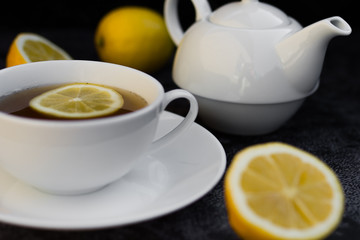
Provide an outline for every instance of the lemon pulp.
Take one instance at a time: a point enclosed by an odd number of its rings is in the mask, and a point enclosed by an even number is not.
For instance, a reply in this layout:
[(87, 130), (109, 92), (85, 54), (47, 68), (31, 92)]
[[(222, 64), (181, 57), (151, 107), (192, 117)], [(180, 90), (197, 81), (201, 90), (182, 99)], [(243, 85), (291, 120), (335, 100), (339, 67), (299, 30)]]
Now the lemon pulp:
[(344, 206), (344, 198), (341, 186), (336, 176), (331, 169), (316, 157), (292, 146), (280, 143), (269, 143), (250, 147), (238, 153), (235, 157), (226, 175), (225, 184), (225, 196), (230, 224), (239, 235), (246, 239), (317, 239), (327, 236), (337, 225), (341, 219)]
[(29, 104), (32, 109), (46, 115), (62, 118), (72, 118), (76, 119), (83, 118), (90, 118), (106, 116), (115, 112), (123, 106), (124, 101), (121, 95), (116, 91), (110, 88), (93, 84), (78, 83), (63, 86), (46, 92), (32, 99)]
[(58, 46), (52, 42), (45, 38), (37, 34), (31, 33), (19, 33), (13, 41), (9, 49), (6, 60), (6, 66), (8, 67), (26, 63), (39, 61), (54, 60), (65, 60), (72, 59), (71, 56)]

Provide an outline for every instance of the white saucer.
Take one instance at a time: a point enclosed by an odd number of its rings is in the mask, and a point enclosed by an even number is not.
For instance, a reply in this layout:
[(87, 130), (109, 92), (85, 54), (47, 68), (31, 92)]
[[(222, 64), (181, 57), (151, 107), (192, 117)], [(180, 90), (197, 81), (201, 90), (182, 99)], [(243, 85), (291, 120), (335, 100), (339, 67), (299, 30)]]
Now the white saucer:
[[(125, 225), (153, 218), (169, 213), (186, 206), (204, 196), (221, 178), (226, 168), (226, 157), (223, 147), (214, 136), (198, 124), (193, 124), (188, 131), (162, 149), (142, 159), (138, 166), (130, 173), (118, 181), (94, 193), (76, 196), (56, 196), (43, 193), (18, 181), (0, 169), (0, 221), (17, 225), (48, 229), (90, 229)], [(166, 111), (161, 117), (157, 137), (162, 135), (178, 124), (184, 118)]]

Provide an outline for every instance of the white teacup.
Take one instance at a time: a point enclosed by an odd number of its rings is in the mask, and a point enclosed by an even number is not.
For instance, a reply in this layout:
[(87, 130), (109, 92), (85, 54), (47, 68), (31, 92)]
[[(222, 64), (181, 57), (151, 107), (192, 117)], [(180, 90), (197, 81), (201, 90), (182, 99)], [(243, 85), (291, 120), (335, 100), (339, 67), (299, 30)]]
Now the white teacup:
[[(0, 98), (20, 90), (46, 85), (86, 82), (100, 84), (125, 89), (136, 93), (145, 99), (149, 105), (139, 110), (123, 115), (105, 118), (71, 121), (59, 121), (31, 119), (0, 112), (0, 166), (18, 179), (43, 191), (56, 194), (77, 194), (90, 192), (103, 187), (120, 178), (131, 170), (136, 164), (137, 160), (150, 151), (158, 148), (175, 138), (189, 126), (197, 116), (198, 106), (195, 98), (189, 93), (183, 90), (173, 90), (166, 93), (160, 83), (152, 77), (134, 69), (114, 64), (91, 61), (65, 60), (63, 61), (48, 61), (25, 64), (0, 70)], [(154, 136), (161, 112), (163, 112), (168, 103), (179, 98), (186, 98), (190, 103), (190, 109), (184, 120), (174, 130), (154, 142)]]

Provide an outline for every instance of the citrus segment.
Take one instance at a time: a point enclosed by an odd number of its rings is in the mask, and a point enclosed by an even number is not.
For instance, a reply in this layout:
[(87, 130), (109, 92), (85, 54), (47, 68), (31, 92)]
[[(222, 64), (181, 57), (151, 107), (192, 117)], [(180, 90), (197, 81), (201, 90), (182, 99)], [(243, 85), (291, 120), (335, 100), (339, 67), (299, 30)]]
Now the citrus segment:
[(16, 37), (12, 43), (8, 52), (6, 62), (6, 67), (32, 62), (42, 61), (49, 60), (66, 60), (72, 58), (61, 48), (45, 38), (39, 35), (32, 33), (19, 33)]
[(316, 157), (304, 151), (283, 143), (269, 143), (249, 147), (239, 152), (234, 158), (225, 177), (225, 198), (230, 224), (237, 233), (245, 239), (317, 239), (325, 237), (332, 232), (341, 219), (344, 206), (344, 195), (338, 179), (331, 169)]
[(98, 85), (78, 83), (80, 84), (71, 84), (48, 91), (34, 98), (30, 102), (30, 107), (36, 111), (51, 116), (62, 118), (72, 118), (76, 119), (83, 118), (90, 118), (106, 116), (115, 112), (123, 107), (124, 101), (121, 95), (116, 91), (110, 88)]

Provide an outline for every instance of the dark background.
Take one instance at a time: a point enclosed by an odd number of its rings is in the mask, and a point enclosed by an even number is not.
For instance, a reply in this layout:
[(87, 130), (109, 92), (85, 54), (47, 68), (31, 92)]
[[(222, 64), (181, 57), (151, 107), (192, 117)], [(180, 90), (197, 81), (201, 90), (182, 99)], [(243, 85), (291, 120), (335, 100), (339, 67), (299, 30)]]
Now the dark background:
[[(62, 28), (65, 27), (77, 27), (94, 28), (102, 16), (112, 9), (124, 5), (137, 5), (148, 6), (162, 13), (164, 0), (111, 0), (93, 1), (75, 0), (69, 1), (65, 0), (63, 1), (8, 1), (1, 8), (0, 13), (0, 30), (9, 29), (30, 30), (42, 27)], [(356, 13), (355, 0), (344, 0), (340, 1), (330, 0), (303, 1), (285, 0), (262, 0), (265, 2), (273, 5), (283, 10), (284, 12), (298, 20), (301, 24), (306, 25), (330, 16), (338, 15), (346, 19), (352, 27), (357, 27), (360, 21), (355, 19)], [(193, 20), (194, 11), (190, 0), (179, 0), (180, 7), (183, 20), (186, 24), (190, 24)], [(233, 1), (229, 0), (208, 0), (212, 8), (215, 9), (224, 4)]]
[[(0, 8), (0, 40), (2, 45), (7, 47), (0, 50), (0, 69), (5, 67), (5, 59), (9, 46), (17, 34), (21, 32), (33, 32), (42, 35), (61, 47), (71, 55), (75, 59), (98, 60), (93, 41), (95, 30), (101, 18), (112, 9), (126, 5), (134, 5), (147, 6), (161, 13), (163, 12), (164, 0), (109, 0), (95, 1), (73, 0), (71, 1), (66, 0), (62, 1), (8, 1)], [(279, 8), (305, 26), (325, 18), (337, 15), (343, 17), (351, 26), (356, 31), (359, 27), (360, 20), (355, 20), (357, 8), (354, 0), (344, 0), (340, 1), (330, 0), (303, 1), (277, 0), (265, 0), (262, 1), (273, 5)], [(184, 30), (194, 22), (194, 9), (190, 0), (179, 0), (179, 7), (180, 17)], [(208, 0), (213, 10), (227, 3), (232, 2), (231, 0)], [(73, 41), (82, 41), (82, 48), (74, 49)], [(338, 38), (338, 41), (348, 41), (348, 38)], [(85, 38), (84, 32), (88, 33)]]
[[(360, 40), (359, 29), (358, 10), (355, 0), (318, 0), (314, 1), (286, 0), (262, 1), (277, 6), (290, 16), (294, 17), (304, 26), (325, 18), (337, 15), (345, 19), (353, 29), (353, 33), (347, 37), (337, 37), (330, 42), (324, 63), (319, 91), (307, 99), (297, 114), (279, 130), (267, 135), (248, 137), (223, 134), (209, 129), (224, 147), (229, 164), (237, 151), (247, 146), (263, 142), (280, 141), (294, 145), (316, 155), (331, 167), (337, 174), (343, 186), (346, 197), (346, 204), (343, 219), (336, 231), (331, 234), (327, 240), (359, 239), (360, 232), (360, 87), (359, 44)], [(162, 13), (163, 0), (117, 0), (85, 1), (81, 0), (63, 1), (13, 1), (4, 2), (0, 10), (0, 69), (4, 67), (6, 55), (11, 42), (19, 32), (34, 32), (44, 36), (61, 47), (76, 59), (97, 60), (93, 40), (96, 27), (101, 18), (112, 9), (125, 5), (137, 5), (148, 6)], [(147, 239), (198, 240), (239, 239), (228, 225), (223, 196), (223, 184), (222, 179), (207, 195), (185, 208), (165, 216), (133, 225), (93, 231), (46, 231), (0, 223), (0, 240), (52, 240), (57, 239), (78, 240)], [(181, 19), (186, 29), (194, 20), (194, 11), (190, 0), (179, 0)], [(171, 60), (166, 67), (154, 75), (163, 85), (166, 91), (176, 88), (171, 78)], [(230, 1), (226, 0), (209, 0), (213, 10)], [(181, 115), (188, 110), (178, 105), (172, 107), (171, 111)], [(204, 126), (198, 118), (197, 123)]]

